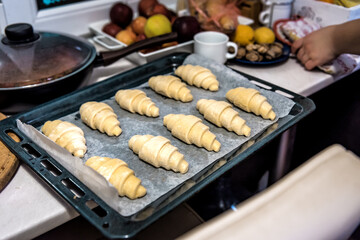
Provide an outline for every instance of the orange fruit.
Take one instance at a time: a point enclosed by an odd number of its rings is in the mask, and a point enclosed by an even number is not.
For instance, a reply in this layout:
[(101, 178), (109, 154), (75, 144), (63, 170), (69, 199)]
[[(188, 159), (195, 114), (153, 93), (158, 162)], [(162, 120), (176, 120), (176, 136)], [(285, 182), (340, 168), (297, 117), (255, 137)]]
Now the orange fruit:
[(128, 30), (123, 30), (116, 34), (116, 39), (122, 42), (127, 45), (129, 45), (135, 42), (136, 38), (136, 33), (135, 35), (132, 31)]
[(271, 29), (267, 27), (259, 27), (261, 28), (257, 28), (254, 33), (254, 41), (260, 44), (266, 43), (264, 44), (270, 44), (274, 42), (275, 40), (275, 35), (272, 29)]
[(133, 30), (136, 34), (144, 34), (144, 29), (147, 19), (145, 18), (146, 17), (140, 16), (136, 18), (132, 21), (131, 26)]
[(238, 44), (244, 46), (245, 46), (248, 44), (253, 42), (254, 40), (254, 32), (253, 28), (247, 25), (245, 25), (239, 24), (236, 29), (233, 37), (233, 41)]

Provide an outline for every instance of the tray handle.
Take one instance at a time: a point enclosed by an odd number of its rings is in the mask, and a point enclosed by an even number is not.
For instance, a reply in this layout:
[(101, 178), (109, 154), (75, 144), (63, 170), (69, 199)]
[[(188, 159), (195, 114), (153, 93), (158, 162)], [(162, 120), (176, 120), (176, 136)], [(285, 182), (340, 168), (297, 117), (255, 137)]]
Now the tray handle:
[(104, 47), (110, 50), (115, 50), (120, 49), (126, 47), (126, 45), (124, 44), (120, 44), (120, 42), (116, 41), (115, 41), (109, 37), (100, 35), (98, 35), (93, 37), (94, 42), (95, 42)]

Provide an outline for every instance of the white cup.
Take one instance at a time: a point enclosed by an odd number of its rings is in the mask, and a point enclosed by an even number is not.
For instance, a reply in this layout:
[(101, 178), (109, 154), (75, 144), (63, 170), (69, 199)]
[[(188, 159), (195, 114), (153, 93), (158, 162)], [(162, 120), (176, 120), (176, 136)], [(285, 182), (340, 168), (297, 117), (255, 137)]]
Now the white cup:
[(287, 19), (291, 17), (292, 7), (293, 0), (262, 0), (264, 10), (259, 14), (259, 21), (264, 25), (272, 28), (274, 23), (278, 20), (281, 19)]
[[(214, 60), (219, 63), (224, 64), (227, 60), (233, 58), (237, 55), (237, 50), (238, 48), (236, 43), (229, 41), (229, 37), (225, 34), (219, 32), (211, 31), (206, 31), (198, 33), (194, 36), (194, 51), (195, 53), (206, 57)], [(234, 47), (234, 53), (228, 53), (228, 47)]]

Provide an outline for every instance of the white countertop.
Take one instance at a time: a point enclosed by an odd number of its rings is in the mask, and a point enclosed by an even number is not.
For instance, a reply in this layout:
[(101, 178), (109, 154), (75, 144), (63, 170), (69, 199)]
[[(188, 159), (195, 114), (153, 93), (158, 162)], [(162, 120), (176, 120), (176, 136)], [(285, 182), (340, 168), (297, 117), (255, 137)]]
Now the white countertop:
[(285, 63), (277, 65), (261, 66), (249, 66), (234, 64), (228, 65), (232, 68), (245, 73), (266, 81), (298, 94), (302, 95), (307, 97), (314, 93), (331, 84), (337, 81), (337, 78), (335, 78), (331, 75), (323, 72), (317, 69), (311, 71), (307, 71), (299, 62), (292, 58), (285, 62)]
[[(0, 194), (0, 239), (28, 239), (33, 238), (70, 220), (79, 214), (66, 202), (60, 197), (24, 164), (21, 164), (13, 179)], [(337, 80), (330, 75), (317, 70), (307, 71), (294, 59), (290, 59), (282, 64), (265, 67), (230, 65), (230, 67), (264, 80), (304, 96), (308, 96), (331, 84)], [(92, 75), (95, 81), (101, 76), (122, 72), (137, 66), (126, 60), (121, 60), (116, 63), (106, 68), (101, 68), (95, 69)]]

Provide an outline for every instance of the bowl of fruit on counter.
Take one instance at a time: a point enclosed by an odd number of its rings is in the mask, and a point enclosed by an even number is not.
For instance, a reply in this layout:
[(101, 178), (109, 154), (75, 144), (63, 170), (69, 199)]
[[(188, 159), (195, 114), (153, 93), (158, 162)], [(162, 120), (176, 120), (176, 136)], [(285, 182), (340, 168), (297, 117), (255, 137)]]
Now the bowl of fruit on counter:
[[(200, 26), (196, 18), (189, 16), (178, 17), (176, 13), (157, 1), (145, 1), (143, 0), (138, 3), (138, 8), (136, 12), (127, 4), (120, 2), (114, 4), (109, 11), (109, 18), (102, 21), (96, 22), (89, 25), (89, 29), (95, 34), (94, 41), (108, 50), (117, 50), (131, 45), (139, 41), (170, 33), (176, 28), (181, 30), (182, 35), (193, 34), (200, 31)], [(140, 50), (127, 56), (128, 59), (140, 64), (145, 63), (175, 52), (193, 52), (193, 42), (192, 38), (187, 41), (171, 41), (161, 44)]]
[(285, 44), (281, 42), (276, 39), (274, 31), (270, 28), (266, 27), (262, 27), (254, 28), (250, 26), (246, 25), (238, 25), (231, 39), (238, 45), (238, 50), (236, 58), (233, 61), (236, 63), (254, 65), (266, 65), (275, 64), (279, 63), (284, 62), (289, 58), (290, 52), (290, 46)]

